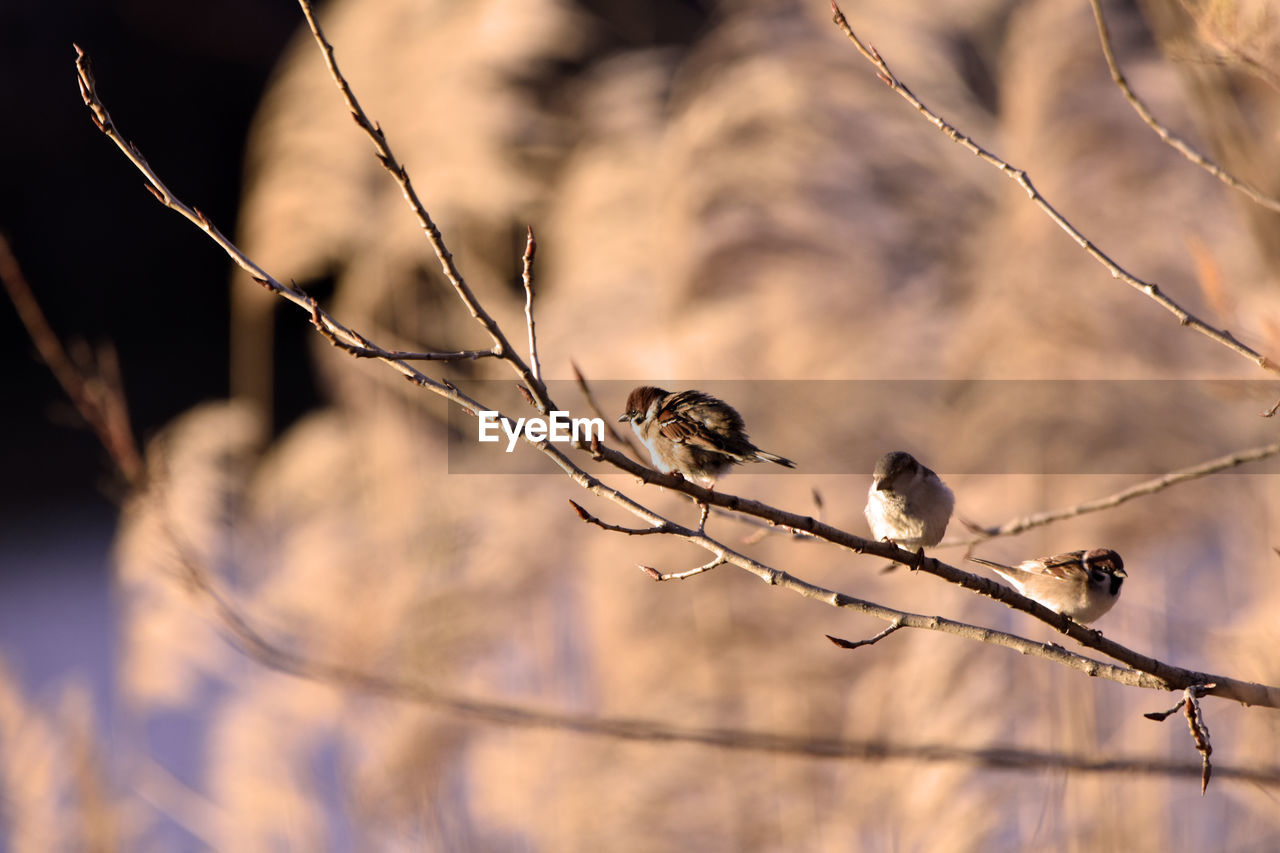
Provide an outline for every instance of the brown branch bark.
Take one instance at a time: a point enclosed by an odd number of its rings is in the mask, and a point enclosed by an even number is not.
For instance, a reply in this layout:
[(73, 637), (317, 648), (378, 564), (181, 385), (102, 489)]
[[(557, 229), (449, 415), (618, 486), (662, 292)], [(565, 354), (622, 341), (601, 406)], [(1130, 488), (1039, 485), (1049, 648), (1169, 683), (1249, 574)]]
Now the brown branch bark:
[(984, 528), (971, 526), (979, 535), (970, 539), (946, 542), (941, 546), (967, 546), (977, 544), (992, 538), (1015, 535), (1024, 531), (1074, 517), (1115, 507), (1139, 497), (1154, 494), (1177, 484), (1196, 479), (1248, 463), (1262, 460), (1280, 454), (1280, 442), (1235, 452), (1185, 468), (1176, 470), (1104, 497), (1085, 502), (1072, 507), (1029, 515), (1008, 521), (996, 527)]

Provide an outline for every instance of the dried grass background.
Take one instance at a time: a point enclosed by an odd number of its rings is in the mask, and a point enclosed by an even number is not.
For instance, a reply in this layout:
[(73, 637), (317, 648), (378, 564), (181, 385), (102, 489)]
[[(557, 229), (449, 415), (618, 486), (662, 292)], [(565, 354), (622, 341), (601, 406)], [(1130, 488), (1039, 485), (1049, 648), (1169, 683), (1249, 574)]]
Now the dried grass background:
[[(154, 815), (134, 802), (137, 789), (214, 849), (717, 850), (1264, 849), (1280, 830), (1275, 789), (1216, 779), (1202, 800), (1193, 779), (1052, 771), (1000, 772), (959, 764), (809, 759), (503, 727), (281, 674), (244, 659), (180, 581), (164, 539), (170, 525), (220, 573), (255, 624), (293, 651), (474, 696), (596, 714), (825, 737), (1196, 759), (1183, 724), (1142, 719), (1168, 699), (949, 637), (907, 632), (852, 654), (829, 646), (822, 633), (860, 638), (879, 626), (767, 588), (727, 566), (683, 583), (653, 584), (633, 564), (678, 569), (704, 559), (680, 544), (620, 538), (582, 524), (565, 503), (579, 492), (561, 477), (448, 474), (445, 406), (372, 364), (349, 359), (317, 338), (312, 351), (329, 403), (271, 441), (261, 405), (270, 372), (271, 297), (235, 281), (237, 400), (191, 410), (149, 448), (155, 485), (127, 513), (119, 536), (123, 701), (140, 733), (106, 838), (144, 839)], [(526, 223), (538, 230), (538, 330), (546, 377), (569, 378), (571, 357), (592, 377), (701, 387), (714, 380), (1260, 378), (1253, 366), (1189, 331), (1092, 262), (1003, 178), (936, 132), (886, 89), (831, 24), (826, 3), (724, 0), (693, 43), (600, 52), (604, 24), (583, 3), (333, 0), (322, 18), (355, 91), (387, 132), (475, 290), (517, 340), (523, 297), (513, 286)], [(1108, 78), (1087, 3), (864, 1), (844, 10), (925, 103), (1031, 175), (1060, 210), (1125, 266), (1264, 351), (1280, 352), (1274, 254), (1276, 222), (1179, 158), (1133, 115)], [(301, 283), (333, 277), (332, 314), (382, 344), (468, 349), (481, 337), (448, 291), (400, 196), (353, 128), (310, 40), (299, 35), (263, 103), (252, 137), (239, 245), (267, 271)], [(1115, 639), (1169, 661), (1269, 683), (1280, 681), (1276, 477), (1225, 475), (988, 546), (987, 555), (1014, 559), (1103, 543), (1122, 552), (1131, 571), (1124, 599), (1098, 626)], [(1255, 180), (1277, 173), (1276, 23), (1262, 4), (1171, 4), (1106, 5), (1125, 72), (1161, 118)], [(732, 475), (723, 488), (807, 512), (818, 487), (830, 522), (861, 533), (867, 476), (826, 473), (853, 423), (873, 422), (927, 461), (996, 459), (1042, 411), (954, 407), (947, 422), (920, 422), (905, 411), (847, 413), (857, 399), (802, 413), (736, 399), (760, 444), (804, 462), (797, 476)], [(879, 573), (880, 561), (772, 537), (752, 549), (764, 562), (863, 598), (1052, 639), (1047, 628), (930, 577)], [(1105, 494), (1134, 482), (1133, 476), (965, 475), (938, 463), (967, 517), (992, 522)], [(1170, 447), (1203, 459), (1162, 412), (1099, 411), (1092, 430), (1062, 430), (1082, 455), (1124, 458)], [(1280, 758), (1280, 717), (1206, 700), (1217, 763), (1246, 765)], [(146, 726), (175, 714), (191, 721), (203, 773), (183, 784), (148, 766)], [(1262, 397), (1224, 400), (1244, 447), (1257, 438)], [(29, 718), (16, 694), (0, 691), (0, 746)], [(13, 822), (15, 849), (44, 849), (49, 838)], [(36, 815), (43, 775), (5, 813)], [(642, 497), (685, 518), (689, 505), (651, 489)], [(503, 375), (484, 362), (448, 373), (460, 379)], [(26, 749), (54, 750), (43, 727)], [(5, 774), (28, 759), (5, 748)]]

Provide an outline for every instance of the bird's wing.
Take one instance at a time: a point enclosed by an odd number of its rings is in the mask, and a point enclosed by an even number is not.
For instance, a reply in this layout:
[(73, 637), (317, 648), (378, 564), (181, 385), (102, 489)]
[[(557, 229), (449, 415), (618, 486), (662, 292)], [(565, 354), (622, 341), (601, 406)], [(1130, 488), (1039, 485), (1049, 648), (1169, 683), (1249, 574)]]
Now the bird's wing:
[(1043, 564), (1043, 574), (1065, 580), (1083, 571), (1082, 559), (1085, 552), (1081, 550), (1069, 552), (1042, 559), (1036, 562)]
[(673, 396), (657, 415), (660, 434), (671, 441), (729, 455), (739, 455), (727, 447), (722, 437), (724, 430), (733, 433), (743, 430), (742, 418), (732, 409), (722, 404), (701, 407), (707, 414), (701, 419), (689, 414), (688, 407), (695, 404), (718, 403), (715, 399), (696, 391), (685, 391)]

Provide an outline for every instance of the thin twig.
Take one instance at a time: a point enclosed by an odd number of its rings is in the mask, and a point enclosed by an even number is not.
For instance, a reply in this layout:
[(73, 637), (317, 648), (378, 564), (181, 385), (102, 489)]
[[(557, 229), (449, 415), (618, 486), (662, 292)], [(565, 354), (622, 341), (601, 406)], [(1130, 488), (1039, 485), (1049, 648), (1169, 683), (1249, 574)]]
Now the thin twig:
[(1202, 796), (1205, 794), (1212, 771), (1210, 757), (1212, 750), (1208, 728), (1204, 720), (1199, 698), (1203, 693), (1201, 686), (1191, 686), (1185, 692), (1185, 715), (1194, 744), (1202, 759), (1202, 772), (1201, 776)]
[(709, 571), (726, 564), (726, 560), (716, 557), (707, 563), (685, 571), (664, 573), (652, 567), (642, 565), (638, 566), (643, 572), (656, 581), (683, 580)]
[(1278, 442), (1228, 454), (1193, 466), (1176, 470), (1104, 497), (1091, 500), (1072, 507), (1039, 513), (1008, 521), (996, 527), (984, 528), (970, 523), (965, 525), (979, 534), (973, 538), (942, 543), (941, 547), (974, 545), (992, 538), (1010, 536), (1044, 525), (1090, 513), (1112, 508), (1139, 497), (1153, 494), (1180, 483), (1200, 478), (1231, 468), (1272, 457), (1280, 454), (1280, 442)]
[[(569, 502), (582, 520), (608, 531), (631, 535), (667, 534), (689, 532), (669, 522), (654, 527), (644, 528), (632, 528), (606, 523), (590, 513), (570, 498)], [(716, 557), (706, 564), (684, 572), (664, 573), (652, 567), (641, 564), (637, 567), (656, 581), (682, 580), (710, 570), (726, 563), (723, 559)], [(699, 526), (699, 532), (703, 529)]]
[(1166, 720), (1175, 713), (1182, 711), (1187, 720), (1194, 744), (1202, 759), (1201, 777), (1203, 797), (1212, 771), (1210, 760), (1212, 748), (1207, 727), (1204, 721), (1199, 699), (1206, 694), (1207, 688), (1214, 686), (1210, 684), (1196, 684), (1188, 686), (1184, 691), (1182, 699), (1169, 710), (1161, 712), (1152, 712), (1144, 714), (1146, 718), (1159, 722)]
[(509, 363), (532, 393), (539, 411), (544, 415), (556, 409), (542, 381), (516, 352), (497, 323), (480, 303), (458, 269), (438, 227), (421, 201), (404, 166), (395, 157), (385, 134), (378, 124), (370, 120), (337, 65), (334, 47), (325, 37), (309, 0), (297, 0), (314, 38), (321, 50), (326, 65), (356, 123), (372, 141), (378, 160), (396, 181), (441, 265), (443, 273), (466, 308), (493, 341), (493, 350), (498, 357)]
[(670, 525), (664, 524), (647, 528), (631, 528), (607, 523), (590, 513), (578, 503), (570, 499), (569, 502), (582, 520), (608, 531), (622, 533), (629, 535), (644, 535), (663, 534), (671, 532)]
[(525, 314), (528, 333), (528, 343), (530, 359), (530, 369), (535, 379), (542, 381), (541, 370), (538, 356), (533, 311), (534, 290), (533, 283), (533, 263), (537, 246), (531, 225), (527, 231), (527, 239), (526, 246), (522, 259), (523, 264), (522, 279), (526, 295)]
[[(390, 350), (383, 351), (379, 348), (362, 351), (357, 348), (350, 348), (356, 350), (351, 353), (358, 357), (386, 358), (405, 361), (473, 361), (481, 358), (496, 357), (496, 353), (491, 350), (472, 350), (447, 352), (441, 351), (432, 351), (428, 352), (414, 351)], [(347, 345), (339, 343), (340, 347), (347, 348)]]
[(873, 645), (896, 631), (904, 626), (898, 622), (893, 622), (886, 628), (874, 636), (868, 639), (857, 641), (850, 641), (830, 635), (825, 635), (831, 642), (841, 648), (851, 650), (866, 646)]
[(334, 346), (357, 358), (367, 358), (404, 361), (463, 361), (498, 356), (493, 350), (479, 350), (444, 352), (424, 352), (389, 350), (375, 344), (362, 334), (353, 329), (349, 332), (361, 344), (353, 344), (340, 339), (335, 332), (333, 322), (320, 310), (318, 301), (295, 286), (292, 291), (303, 296), (311, 307), (311, 322), (318, 332)]
[(1099, 0), (1089, 0), (1097, 28), (1104, 57), (1113, 80), (1125, 98), (1141, 118), (1162, 140), (1192, 163), (1202, 168), (1228, 186), (1242, 193), (1260, 206), (1280, 213), (1280, 201), (1267, 195), (1250, 184), (1235, 177), (1210, 160), (1164, 126), (1131, 88), (1116, 59), (1108, 27)]
[(614, 425), (616, 419), (605, 415), (598, 404), (594, 394), (579, 366), (572, 359), (570, 363), (575, 376), (576, 381), (591, 412), (602, 420), (610, 437), (621, 446), (625, 447), (631, 456), (642, 465), (645, 461), (645, 457), (627, 433), (631, 431), (619, 431)]
[(107, 345), (98, 350), (95, 375), (86, 375), (74, 362), (47, 320), (27, 281), (6, 237), (0, 233), (0, 280), (38, 352), (81, 416), (94, 432), (127, 483), (132, 486), (142, 483), (145, 467), (131, 427), (115, 350)]
[(1267, 371), (1280, 373), (1280, 365), (1235, 338), (1229, 331), (1212, 326), (1192, 314), (1167, 295), (1155, 284), (1138, 278), (1120, 266), (1077, 229), (1040, 194), (1025, 171), (1017, 168), (979, 145), (921, 102), (892, 72), (885, 61), (874, 48), (863, 43), (854, 32), (835, 0), (831, 0), (834, 22), (859, 51), (877, 70), (877, 76), (946, 136), (1018, 184), (1038, 207), (1075, 242), (1110, 272), (1112, 276), (1144, 294), (1177, 318), (1180, 325), (1194, 330), (1215, 341)]

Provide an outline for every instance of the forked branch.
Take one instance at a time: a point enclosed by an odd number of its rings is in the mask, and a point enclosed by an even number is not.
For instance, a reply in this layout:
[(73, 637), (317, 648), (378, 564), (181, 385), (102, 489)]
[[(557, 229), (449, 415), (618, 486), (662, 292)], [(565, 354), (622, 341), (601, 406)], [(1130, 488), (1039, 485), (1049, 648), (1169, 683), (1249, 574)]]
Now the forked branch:
[(1226, 185), (1240, 192), (1257, 204), (1269, 210), (1280, 212), (1280, 200), (1267, 195), (1252, 185), (1232, 175), (1171, 131), (1157, 119), (1146, 104), (1130, 86), (1115, 56), (1108, 26), (1099, 0), (1089, 0), (1098, 32), (1104, 57), (1113, 81), (1140, 118), (1167, 144), (1192, 163), (1203, 169)]
[(1228, 454), (1196, 465), (1176, 470), (1104, 497), (1095, 499), (1067, 508), (1034, 514), (1011, 520), (997, 526), (985, 528), (969, 525), (978, 535), (968, 539), (943, 543), (948, 546), (977, 544), (992, 538), (1010, 536), (1063, 520), (1115, 507), (1137, 498), (1157, 493), (1177, 484), (1201, 478), (1235, 467), (1280, 455), (1280, 442), (1277, 442)]
[[(418, 196), (406, 170), (395, 157), (385, 134), (379, 125), (369, 118), (337, 65), (334, 47), (325, 36), (309, 0), (299, 0), (299, 4), (314, 38), (320, 48), (330, 74), (342, 95), (356, 123), (372, 142), (378, 159), (395, 180), (439, 261), (443, 272), (460, 300), (492, 340), (494, 353), (509, 364), (525, 384), (540, 412), (545, 415), (556, 408), (547, 395), (546, 387), (530, 366), (521, 359), (493, 317), (487, 312), (461, 274), (438, 228)], [(532, 263), (532, 248), (529, 249), (527, 263)], [(531, 356), (536, 362), (536, 354)]]
[(1145, 295), (1177, 318), (1180, 325), (1191, 328), (1271, 373), (1280, 373), (1280, 366), (1266, 356), (1238, 340), (1227, 330), (1217, 328), (1203, 321), (1161, 290), (1155, 283), (1142, 280), (1123, 268), (1074, 226), (1036, 189), (1029, 175), (981, 146), (923, 103), (891, 70), (881, 55), (858, 37), (835, 1), (831, 0), (834, 22), (862, 55), (875, 67), (878, 77), (948, 138), (998, 170), (1019, 185), (1046, 215), (1090, 256), (1100, 263), (1117, 279)]

